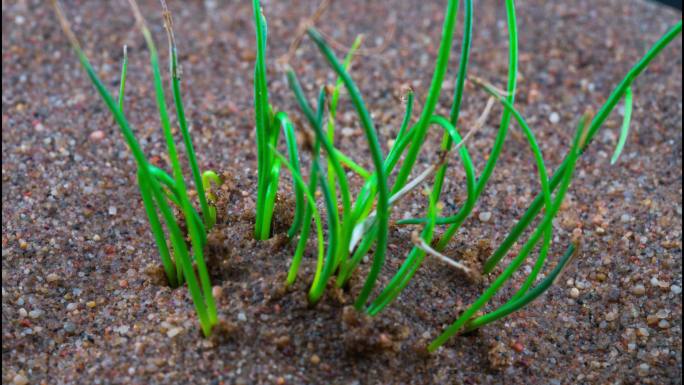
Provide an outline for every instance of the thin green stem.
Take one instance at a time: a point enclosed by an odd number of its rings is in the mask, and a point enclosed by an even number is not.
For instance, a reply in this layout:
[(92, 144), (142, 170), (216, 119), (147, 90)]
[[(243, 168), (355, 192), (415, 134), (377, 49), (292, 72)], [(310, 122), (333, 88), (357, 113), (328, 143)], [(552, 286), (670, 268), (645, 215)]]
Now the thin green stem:
[[(368, 314), (372, 315), (376, 315), (394, 300), (408, 284), (425, 257), (425, 252), (420, 248), (414, 246), (406, 259), (398, 271), (385, 288), (372, 303), (368, 309)], [(464, 145), (460, 147), (459, 154), (461, 160), (466, 174), (466, 183), (469, 199), (474, 196), (476, 183), (474, 167), (466, 146)], [(435, 116), (431, 119), (431, 123), (439, 125), (451, 138), (458, 146), (462, 139), (460, 135), (454, 126), (445, 118), (439, 116)], [(430, 240), (433, 234), (435, 221), (434, 218), (423, 229), (421, 236), (424, 240)], [(431, 193), (430, 200), (437, 201), (438, 192), (434, 187)], [(443, 149), (446, 142), (442, 141)]]
[(541, 283), (519, 298), (506, 304), (491, 312), (476, 318), (466, 324), (465, 331), (471, 331), (500, 319), (522, 308), (540, 296), (545, 292), (559, 279), (562, 272), (578, 251), (577, 245), (571, 244), (568, 248), (555, 267)]
[[(518, 71), (518, 49), (517, 26), (514, 0), (506, 0), (507, 21), (509, 38), (509, 60), (507, 94), (507, 101), (512, 105), (514, 104)], [(487, 159), (485, 166), (478, 179), (476, 189), (476, 200), (480, 197), (499, 159), (506, 138), (508, 133), (508, 129), (511, 118), (511, 114), (508, 110), (504, 110), (495, 142)], [(442, 251), (459, 229), (462, 224), (472, 211), (474, 207), (468, 207), (464, 206), (453, 218), (452, 225), (445, 231), (434, 249)]]
[(624, 117), (620, 135), (619, 140), (614, 153), (611, 159), (611, 165), (615, 164), (623, 150), (625, 144), (629, 133), (630, 124), (632, 112), (633, 99), (633, 95), (631, 86), (626, 89), (624, 99)]
[(426, 100), (422, 111), (417, 123), (411, 131), (415, 132), (411, 145), (398, 172), (397, 176), (392, 189), (392, 193), (399, 191), (405, 184), (412, 170), (424, 141), (429, 123), (438, 102), (443, 81), (448, 65), (457, 16), (458, 4), (458, 0), (449, 0), (444, 20), (438, 54), (432, 79)]
[[(309, 27), (308, 33), (339, 78), (343, 81), (358, 114), (368, 142), (370, 147), (371, 155), (378, 181), (377, 188), (378, 193), (377, 212), (378, 229), (377, 244), (372, 266), (361, 291), (355, 302), (356, 310), (362, 309), (365, 305), (367, 299), (374, 287), (385, 257), (387, 245), (389, 210), (389, 194), (386, 177), (383, 168), (384, 160), (375, 128), (358, 88), (350, 76), (337, 59), (334, 54), (317, 31)], [(353, 222), (349, 229), (350, 235), (353, 228)], [(345, 244), (344, 249), (348, 249)]]
[[(155, 44), (135, 1), (130, 0), (136, 21), (146, 41), (150, 57), (156, 100), (162, 128), (167, 146), (167, 150), (172, 167), (175, 182), (179, 193), (183, 211), (190, 237), (194, 256), (201, 285), (201, 292), (202, 300), (206, 307), (209, 323), (209, 329), (218, 321), (216, 305), (212, 293), (212, 288), (204, 258), (200, 230), (193, 219), (193, 209), (189, 200), (177, 151), (171, 130), (159, 66), (159, 60)], [(181, 263), (183, 264), (185, 276), (189, 284), (195, 279), (194, 272), (188, 255), (180, 255)]]
[(263, 239), (268, 238), (269, 234), (270, 223), (264, 223), (265, 209), (265, 204), (270, 174), (269, 160), (270, 154), (268, 147), (269, 142), (268, 93), (266, 75), (266, 32), (265, 19), (262, 14), (259, 0), (253, 0), (253, 10), (254, 14), (257, 54), (254, 71), (254, 97), (256, 130), (258, 171), (255, 235), (256, 239)]
[(123, 47), (123, 55), (120, 80), (120, 85), (118, 99), (118, 106), (123, 113), (124, 109), (125, 84), (126, 82), (127, 70), (128, 62), (127, 47), (125, 44)]
[[(645, 70), (654, 58), (676, 37), (682, 32), (682, 22), (680, 21), (662, 36), (650, 49), (628, 72), (596, 114), (589, 125), (587, 136), (580, 150), (580, 155), (584, 152), (609, 115), (635, 79)], [(502, 259), (540, 211), (543, 206), (543, 197), (538, 194), (520, 219), (511, 230), (508, 235), (486, 262), (483, 269), (485, 273), (490, 273), (498, 263)], [(557, 187), (561, 180), (568, 163), (567, 156), (555, 172), (550, 181), (550, 187), (552, 191)]]
[(462, 313), (460, 317), (443, 332), (442, 334), (429, 344), (428, 351), (433, 352), (461, 329), (499, 290), (510, 278), (524, 261), (546, 230), (546, 227), (550, 225), (560, 206), (571, 181), (577, 159), (579, 155), (580, 142), (586, 132), (586, 128), (583, 117), (580, 121), (580, 123), (568, 156), (569, 164), (563, 175), (563, 179), (558, 192), (552, 205), (546, 212), (544, 217), (537, 229), (523, 246), (518, 254), (510, 264), (472, 305)]

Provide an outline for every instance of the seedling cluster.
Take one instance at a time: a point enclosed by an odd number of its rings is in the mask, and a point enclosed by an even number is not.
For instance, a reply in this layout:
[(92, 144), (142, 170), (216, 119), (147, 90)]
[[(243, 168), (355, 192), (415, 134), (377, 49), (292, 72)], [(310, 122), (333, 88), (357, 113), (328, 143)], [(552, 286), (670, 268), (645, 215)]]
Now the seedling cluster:
[[(615, 164), (627, 139), (632, 107), (632, 83), (673, 39), (681, 33), (681, 21), (671, 28), (630, 70), (595, 115), (579, 117), (575, 134), (561, 165), (550, 174), (533, 131), (515, 105), (518, 73), (518, 46), (515, 1), (505, 0), (509, 45), (507, 86), (504, 91), (469, 73), (468, 65), (472, 39), (473, 0), (464, 0), (463, 34), (457, 75), (449, 117), (436, 113), (450, 59), (460, 1), (447, 1), (438, 53), (428, 93), (415, 123), (410, 124), (414, 111), (414, 93), (407, 92), (404, 118), (388, 154), (383, 153), (376, 128), (359, 89), (349, 73), (354, 56), (362, 41), (358, 37), (341, 63), (324, 38), (312, 25), (306, 32), (338, 79), (333, 87), (321, 87), (315, 107), (311, 106), (293, 69), (287, 65), (287, 81), (314, 136), (308, 173), (304, 172), (294, 125), (286, 112), (278, 111), (269, 103), (266, 49), (269, 30), (259, 0), (253, 0), (256, 54), (254, 73), (254, 103), (258, 173), (254, 235), (257, 240), (270, 239), (281, 170), (285, 167), (292, 176), (295, 205), (294, 216), (287, 234), (296, 244), (286, 281), (287, 286), (296, 281), (311, 233), (312, 219), (316, 236), (316, 269), (311, 281), (308, 298), (312, 304), (319, 302), (328, 286), (346, 287), (364, 257), (374, 248), (370, 269), (354, 302), (356, 310), (377, 316), (404, 291), (428, 254), (469, 274), (491, 274), (533, 222), (536, 226), (507, 265), (477, 299), (427, 347), (432, 352), (452, 336), (484, 326), (522, 308), (543, 294), (558, 278), (579, 250), (579, 239), (568, 240), (569, 247), (540, 282), (537, 278), (546, 266), (553, 233), (553, 221), (570, 186), (577, 162), (619, 101), (625, 100), (625, 113), (620, 138), (611, 162)], [(123, 64), (118, 104), (97, 76), (56, 3), (57, 15), (82, 64), (118, 124), (137, 163), (141, 196), (170, 286), (178, 286), (186, 280), (204, 334), (208, 336), (218, 319), (203, 253), (207, 234), (216, 221), (216, 208), (211, 205), (211, 182), (222, 183), (212, 170), (200, 174), (181, 101), (177, 53), (170, 12), (161, 0), (169, 45), (171, 84), (177, 117), (198, 198), (200, 210), (195, 209), (188, 193), (171, 129), (155, 45), (135, 1), (129, 0), (138, 27), (144, 35), (150, 55), (158, 110), (172, 168), (172, 175), (150, 164), (139, 145), (124, 114), (124, 90), (126, 74), (126, 55)], [(442, 253), (475, 208), (502, 154), (512, 119), (522, 131), (534, 157), (541, 190), (514, 227), (486, 261), (482, 273)], [(419, 226), (412, 238), (414, 245), (389, 283), (372, 298), (386, 256), (392, 207), (398, 200), (432, 178), (425, 217), (397, 220), (397, 225)], [(341, 89), (345, 88), (363, 129), (373, 170), (367, 170), (335, 146), (335, 124)], [(483, 125), (495, 102), (504, 108), (494, 143), (479, 174), (468, 151), (467, 139)], [(449, 163), (456, 151), (465, 173), (466, 200), (456, 213), (442, 217), (442, 190)], [(477, 122), (462, 136), (458, 123), (466, 81), (489, 95), (489, 100)], [(512, 297), (502, 305), (482, 313), (484, 307), (511, 278), (537, 247), (539, 251), (531, 271)], [(416, 165), (431, 127), (444, 131), (438, 160), (419, 171)], [(172, 204), (180, 210), (190, 238), (190, 250), (171, 208)], [(364, 181), (355, 198), (347, 176), (347, 169), (359, 175)], [(287, 156), (277, 151), (281, 129), (286, 142)], [(446, 226), (438, 240), (434, 237), (438, 226)], [(324, 211), (319, 209), (317, 198), (322, 196)], [(161, 213), (167, 231), (157, 215)], [(174, 253), (169, 252), (167, 235)]]

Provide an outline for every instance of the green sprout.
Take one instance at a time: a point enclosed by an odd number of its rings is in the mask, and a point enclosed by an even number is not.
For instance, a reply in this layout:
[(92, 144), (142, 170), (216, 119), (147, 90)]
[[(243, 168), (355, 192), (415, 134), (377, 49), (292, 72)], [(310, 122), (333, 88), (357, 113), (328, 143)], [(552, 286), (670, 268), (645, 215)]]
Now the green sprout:
[[(564, 160), (550, 177), (535, 133), (515, 105), (518, 74), (518, 33), (514, 0), (505, 0), (508, 36), (508, 69), (506, 90), (499, 90), (490, 83), (468, 73), (472, 41), (473, 1), (464, 0), (463, 30), (457, 76), (448, 117), (438, 113), (456, 29), (460, 1), (447, 0), (438, 52), (430, 84), (416, 122), (412, 124), (415, 94), (407, 91), (405, 113), (391, 147), (384, 154), (378, 132), (359, 88), (350, 73), (354, 57), (359, 54), (362, 36), (356, 38), (341, 62), (322, 35), (314, 27), (312, 18), (305, 31), (337, 78), (332, 87), (321, 87), (314, 110), (310, 104), (291, 65), (285, 62), (288, 85), (314, 137), (309, 166), (303, 163), (296, 135), (296, 127), (289, 115), (270, 104), (267, 76), (267, 22), (259, 0), (252, 0), (255, 34), (254, 105), (257, 164), (257, 184), (254, 238), (261, 241), (273, 236), (272, 224), (283, 166), (291, 175), (295, 203), (292, 222), (286, 234), (295, 246), (285, 283), (289, 287), (297, 280), (313, 226), (316, 240), (316, 266), (307, 295), (311, 305), (320, 302), (329, 286), (347, 287), (365, 256), (374, 248), (371, 265), (353, 303), (356, 310), (372, 316), (378, 315), (405, 291), (428, 254), (469, 274), (491, 274), (519, 239), (523, 246), (471, 305), (426, 348), (433, 352), (455, 335), (487, 325), (523, 308), (546, 292), (580, 252), (580, 239), (572, 239), (566, 253), (555, 262), (555, 267), (538, 282), (547, 265), (553, 236), (553, 222), (570, 187), (578, 160), (615, 107), (624, 97), (624, 119), (611, 163), (615, 163), (626, 145), (632, 113), (632, 83), (682, 30), (681, 21), (669, 30), (626, 75), (591, 121), (582, 115)], [(171, 15), (165, 1), (161, 2), (169, 49), (170, 86), (183, 143), (198, 198), (198, 211), (191, 201), (171, 129), (156, 48), (135, 0), (128, 0), (149, 52), (157, 105), (171, 167), (171, 174), (149, 163), (133, 133), (123, 111), (128, 56), (124, 48), (118, 104), (113, 99), (89, 63), (58, 4), (53, 0), (58, 18), (88, 76), (115, 119), (136, 162), (141, 197), (169, 284), (174, 287), (186, 282), (204, 335), (209, 335), (218, 318), (204, 256), (208, 233), (217, 223), (216, 186), (222, 183), (218, 174), (210, 170), (200, 171), (181, 99), (181, 74)], [(444, 251), (476, 207), (503, 153), (511, 122), (523, 132), (535, 162), (541, 191), (479, 271), (449, 256)], [(413, 246), (385, 287), (376, 288), (387, 252), (392, 207), (420, 186), (431, 181), (425, 217), (398, 220), (395, 224), (417, 226), (412, 237)], [(362, 127), (372, 169), (367, 170), (336, 146), (335, 122), (342, 97), (347, 95)], [(479, 173), (468, 151), (468, 141), (485, 123), (495, 103), (502, 105), (502, 114), (494, 142)], [(454, 153), (464, 170), (466, 199), (454, 214), (441, 216), (443, 186)], [(480, 118), (465, 132), (459, 121), (467, 80), (489, 96)], [(490, 311), (486, 307), (517, 272), (538, 246), (539, 251), (531, 271), (507, 301)], [(437, 160), (418, 172), (418, 159), (433, 125), (443, 133)], [(348, 170), (363, 180), (354, 197)], [(279, 152), (281, 129), (287, 154)], [(533, 222), (537, 222), (523, 243), (521, 238)], [(188, 234), (182, 234), (180, 221), (184, 219)], [(171, 204), (183, 214), (176, 219)], [(320, 196), (325, 210), (319, 209)]]
[[(139, 187), (144, 206), (169, 284), (175, 288), (186, 282), (197, 313), (203, 334), (209, 337), (212, 327), (218, 322), (216, 305), (212, 293), (212, 289), (203, 254), (207, 232), (215, 223), (215, 214), (211, 215), (200, 179), (200, 175), (183, 110), (180, 94), (180, 80), (175, 43), (173, 36), (171, 17), (165, 3), (161, 1), (169, 40), (170, 52), (170, 66), (172, 74), (172, 87), (178, 119), (199, 197), (203, 220), (191, 204), (173, 137), (163, 89), (156, 47), (135, 0), (129, 1), (137, 26), (143, 34), (149, 51), (157, 106), (172, 168), (172, 176), (149, 163), (137, 140), (123, 111), (128, 58), (125, 47), (122, 66), (119, 96), (117, 104), (97, 75), (81, 47), (57, 1), (53, 0), (52, 4), (61, 25), (88, 76), (116, 121), (136, 161)], [(169, 205), (169, 201), (181, 210), (188, 229), (192, 251), (191, 255), (180, 225)], [(167, 229), (173, 251), (173, 257), (169, 249), (159, 212)]]
[[(545, 267), (553, 235), (552, 223), (569, 188), (577, 161), (619, 99), (625, 97), (625, 117), (614, 159), (619, 156), (628, 135), (632, 98), (629, 86), (650, 61), (681, 31), (681, 22), (665, 35), (628, 75), (590, 124), (582, 118), (569, 152), (559, 169), (549, 178), (543, 156), (532, 129), (514, 105), (518, 68), (518, 43), (514, 0), (506, 0), (509, 47), (508, 83), (505, 91), (498, 90), (489, 83), (467, 73), (472, 36), (473, 5), (471, 0), (466, 0), (461, 54), (450, 116), (446, 118), (434, 114), (448, 64), (459, 1), (448, 1), (435, 69), (425, 103), (416, 123), (409, 128), (414, 95), (409, 91), (405, 117), (387, 157), (383, 157), (376, 131), (360, 92), (349, 73), (352, 54), (357, 50), (360, 39), (356, 39), (342, 65), (324, 39), (312, 26), (306, 31), (338, 78), (328, 104), (327, 125), (323, 121), (324, 95), (322, 91), (316, 112), (310, 107), (293, 69), (288, 66), (287, 79), (299, 106), (316, 136), (308, 185), (304, 182), (301, 163), (288, 162), (287, 166), (300, 190), (308, 187), (306, 207), (298, 204), (294, 218), (303, 218), (299, 240), (287, 279), (288, 286), (294, 282), (308, 236), (311, 214), (315, 208), (315, 192), (319, 187), (326, 206), (328, 245), (322, 245), (322, 230), (317, 221), (318, 251), (317, 265), (309, 295), (310, 302), (315, 303), (320, 300), (328, 281), (336, 275), (336, 287), (346, 286), (362, 258), (375, 246), (375, 255), (367, 277), (355, 301), (356, 309), (376, 316), (405, 290), (428, 253), (469, 273), (471, 269), (441, 253), (473, 211), (489, 180), (503, 151), (511, 120), (515, 120), (528, 142), (537, 167), (541, 192), (504, 241), (484, 265), (484, 273), (488, 275), (544, 207), (544, 214), (518, 254), (499, 277), (485, 291), (445, 332), (429, 345), (428, 350), (434, 351), (453, 335), (465, 330), (472, 330), (499, 319), (521, 308), (540, 296), (554, 283), (580, 249), (574, 241), (552, 271), (537, 285), (537, 279)], [(387, 246), (388, 224), (392, 205), (432, 175), (434, 179), (428, 201), (427, 217), (399, 220), (398, 225), (421, 225), (422, 231), (414, 237), (414, 246), (395, 275), (374, 299), (367, 304), (383, 265)], [(457, 128), (465, 83), (468, 79), (491, 96), (481, 120), (486, 119), (494, 101), (504, 107), (499, 128), (483, 170), (477, 175), (465, 141), (478, 127), (473, 127), (465, 137), (460, 136)], [(345, 87), (364, 131), (374, 169), (371, 173), (364, 172), (334, 145), (334, 124), (341, 85)], [(466, 174), (467, 199), (455, 215), (443, 217), (437, 216), (450, 151), (457, 150)], [(508, 302), (484, 316), (474, 317), (509, 280), (540, 242), (541, 247), (531, 272)], [(412, 179), (417, 157), (423, 147), (428, 128), (434, 124), (444, 130), (439, 160)], [(364, 181), (353, 204), (344, 170), (344, 165), (362, 176)], [(274, 153), (281, 163), (287, 162), (273, 143), (258, 159), (271, 159)], [(263, 30), (265, 22), (258, 0), (254, 0), (256, 30)], [(445, 225), (447, 229), (436, 242), (435, 247), (431, 246), (436, 227)], [(259, 47), (256, 68), (265, 68), (264, 46)], [(385, 179), (402, 160), (390, 191)], [(319, 158), (323, 148), (327, 167), (322, 169)], [(255, 87), (261, 87), (263, 76), (255, 76)], [(257, 137), (260, 129), (257, 107)], [(338, 209), (338, 193), (342, 207)], [(264, 179), (271, 174), (266, 169)], [(288, 231), (291, 238), (296, 234)]]

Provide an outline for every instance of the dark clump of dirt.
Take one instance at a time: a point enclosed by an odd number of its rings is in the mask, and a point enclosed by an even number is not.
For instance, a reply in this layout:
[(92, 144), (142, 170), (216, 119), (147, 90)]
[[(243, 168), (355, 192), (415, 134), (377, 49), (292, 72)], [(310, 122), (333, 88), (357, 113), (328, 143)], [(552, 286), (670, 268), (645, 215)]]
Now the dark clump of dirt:
[[(202, 338), (187, 289), (167, 287), (136, 185), (135, 165), (117, 129), (80, 67), (50, 10), (42, 0), (3, 2), (2, 195), (2, 382), (9, 384), (264, 384), (681, 383), (681, 349), (682, 45), (679, 37), (635, 84), (635, 105), (630, 137), (618, 165), (609, 166), (622, 116), (616, 111), (581, 159), (575, 180), (554, 224), (554, 241), (548, 262), (552, 267), (576, 234), (582, 234), (583, 248), (556, 286), (526, 308), (483, 329), (454, 338), (431, 355), (424, 347), (475, 300), (494, 276), (475, 281), (429, 256), (404, 292), (380, 315), (368, 318), (352, 306), (368, 272), (369, 262), (364, 260), (347, 288), (329, 287), (319, 304), (311, 305), (306, 297), (315, 271), (315, 244), (311, 240), (294, 286), (284, 286), (295, 243), (287, 238), (294, 204), (291, 181), (283, 168), (271, 240), (255, 241), (253, 235), (256, 181), (256, 160), (251, 83), (254, 57), (251, 2), (170, 2), (183, 71), (184, 103), (201, 169), (227, 170), (217, 194), (218, 222), (208, 237), (207, 257), (221, 320), (211, 338)], [(555, 169), (568, 148), (579, 115), (589, 107), (597, 108), (635, 61), (682, 15), (646, 1), (555, 2), (533, 1), (518, 4), (520, 59), (516, 105), (531, 124), (549, 167)], [(415, 90), (418, 112), (426, 95), (440, 35), (444, 1), (334, 2), (316, 27), (347, 47), (360, 32), (371, 55), (359, 55), (351, 69), (376, 123), (385, 154), (405, 112), (401, 96), (407, 86)], [(84, 47), (106, 85), (117, 88), (121, 45), (128, 44), (130, 58), (125, 111), (152, 163), (168, 169), (164, 141), (159, 129), (147, 53), (123, 2), (65, 2), (65, 8)], [(536, 169), (524, 137), (513, 124), (500, 161), (476, 209), (444, 253), (478, 271), (539, 190)], [(285, 53), (299, 22), (313, 13), (318, 1), (263, 1), (269, 24), (269, 97), (276, 110), (286, 110), (297, 127), (303, 166), (310, 162), (302, 119), (275, 59)], [(476, 2), (470, 72), (502, 86), (508, 65), (505, 6), (493, 0)], [(345, 92), (340, 99), (336, 145), (363, 166), (372, 169), (366, 142)], [(307, 38), (291, 61), (310, 99), (335, 79)], [(413, 226), (392, 226), (387, 258), (374, 295), (387, 284), (412, 246)], [(496, 110), (467, 146), (477, 169), (481, 170), (494, 142), (500, 110)], [(465, 200), (464, 174), (452, 156), (443, 195), (444, 215), (454, 214)], [(487, 96), (467, 86), (460, 125), (470, 127), (482, 111)], [(437, 113), (448, 115), (460, 48), (460, 26)], [(164, 61), (165, 36), (158, 2), (140, 1)], [(424, 215), (426, 197), (415, 190), (394, 209), (392, 220)], [(431, 130), (415, 170), (423, 170), (438, 153), (441, 132)], [(530, 259), (486, 309), (499, 305), (512, 295), (534, 263)], [(355, 192), (362, 180), (349, 175)]]

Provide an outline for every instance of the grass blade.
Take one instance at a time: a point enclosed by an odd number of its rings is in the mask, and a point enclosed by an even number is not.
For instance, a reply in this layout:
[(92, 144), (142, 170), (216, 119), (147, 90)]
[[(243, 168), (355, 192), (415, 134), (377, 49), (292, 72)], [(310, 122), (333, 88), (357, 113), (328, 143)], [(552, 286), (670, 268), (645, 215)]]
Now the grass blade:
[(626, 88), (624, 99), (625, 97), (624, 117), (620, 135), (619, 140), (614, 153), (611, 159), (611, 165), (615, 164), (623, 150), (625, 144), (629, 133), (633, 102), (632, 88), (631, 86)]

